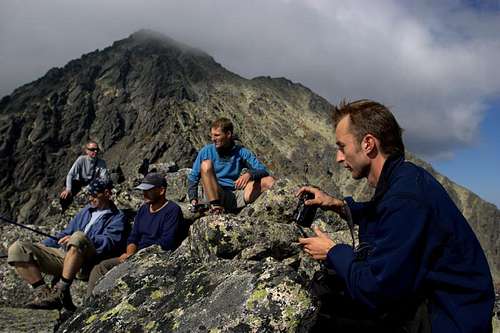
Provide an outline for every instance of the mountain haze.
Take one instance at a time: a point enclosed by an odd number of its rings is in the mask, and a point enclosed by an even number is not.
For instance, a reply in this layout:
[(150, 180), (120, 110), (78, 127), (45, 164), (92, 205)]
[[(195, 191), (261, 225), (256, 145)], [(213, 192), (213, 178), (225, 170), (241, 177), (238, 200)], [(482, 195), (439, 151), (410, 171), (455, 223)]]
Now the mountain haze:
[[(242, 143), (252, 149), (277, 177), (284, 176), (298, 182), (317, 184), (335, 195), (354, 195), (359, 199), (369, 199), (371, 192), (365, 182), (354, 181), (347, 172), (334, 163), (334, 133), (331, 122), (331, 104), (305, 87), (284, 78), (260, 77), (248, 80), (228, 71), (207, 54), (151, 31), (139, 31), (107, 48), (86, 54), (63, 67), (50, 69), (45, 76), (21, 87), (0, 101), (0, 210), (23, 223), (43, 224), (43, 211), (62, 189), (65, 176), (87, 138), (97, 139), (103, 149), (103, 156), (111, 169), (120, 168), (126, 176), (135, 175), (143, 159), (148, 159), (152, 162), (174, 162), (180, 167), (190, 167), (198, 149), (207, 143), (210, 120), (224, 115), (233, 120)], [(495, 206), (482, 200), (476, 195), (432, 170), (428, 164), (413, 157), (408, 157), (432, 172), (448, 191), (475, 231), (487, 255), (496, 282), (500, 268), (498, 241), (500, 213)]]

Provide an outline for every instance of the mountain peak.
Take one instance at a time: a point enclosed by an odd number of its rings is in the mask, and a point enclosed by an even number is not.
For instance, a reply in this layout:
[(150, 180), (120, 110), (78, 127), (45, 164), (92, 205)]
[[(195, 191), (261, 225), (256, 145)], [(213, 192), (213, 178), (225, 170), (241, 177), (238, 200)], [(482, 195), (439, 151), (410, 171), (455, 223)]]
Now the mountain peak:
[(121, 45), (134, 46), (152, 46), (171, 49), (176, 49), (184, 53), (188, 53), (194, 55), (209, 57), (209, 55), (202, 51), (198, 49), (189, 46), (183, 43), (179, 42), (172, 38), (166, 35), (153, 30), (147, 29), (141, 29), (131, 34), (128, 38), (115, 42), (113, 46)]

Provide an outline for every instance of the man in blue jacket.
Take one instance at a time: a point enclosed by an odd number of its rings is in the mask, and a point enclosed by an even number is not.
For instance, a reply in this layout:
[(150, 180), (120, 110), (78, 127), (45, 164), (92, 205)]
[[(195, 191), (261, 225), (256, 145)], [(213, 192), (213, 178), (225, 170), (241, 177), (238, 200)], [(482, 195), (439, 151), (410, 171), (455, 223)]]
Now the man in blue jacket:
[(405, 160), (401, 129), (393, 116), (385, 106), (369, 100), (362, 100), (343, 104), (333, 112), (338, 150), (336, 160), (351, 172), (353, 179), (367, 178), (369, 185), (375, 188), (375, 193), (370, 202), (358, 203), (349, 197), (341, 200), (332, 197), (315, 187), (302, 187), (297, 194), (308, 192), (314, 195), (313, 199), (306, 201), (306, 205), (316, 205), (335, 212), (359, 225), (359, 245), (356, 250), (345, 244), (337, 244), (319, 229), (315, 229), (316, 237), (298, 239), (305, 251), (315, 259), (325, 261), (328, 268), (333, 269), (336, 275), (322, 276), (331, 289), (324, 299), (324, 306), (317, 324), (317, 331), (327, 328), (333, 331), (399, 331), (404, 328), (406, 332), (491, 332), (491, 317), (494, 301), (492, 278), (484, 253), (470, 226), (444, 189), (435, 178), (423, 169)]
[[(233, 212), (242, 208), (247, 204), (252, 202), (264, 191), (272, 187), (274, 183), (274, 178), (270, 176), (267, 169), (256, 157), (251, 151), (235, 143), (234, 126), (228, 118), (219, 118), (211, 124), (211, 134), (212, 144), (205, 145), (199, 152), (188, 177), (189, 185), (188, 194), (190, 202), (195, 207), (198, 203), (198, 184), (201, 179), (205, 197), (209, 201), (211, 212), (216, 213), (221, 213), (225, 211)], [(243, 169), (248, 170), (242, 174)]]
[(176, 249), (187, 235), (189, 228), (189, 223), (183, 219), (181, 208), (175, 203), (169, 200), (165, 197), (167, 185), (165, 178), (158, 173), (148, 173), (141, 182), (141, 184), (135, 188), (143, 191), (144, 203), (139, 209), (136, 215), (132, 231), (128, 238), (127, 243), (126, 251), (117, 257), (104, 260), (93, 268), (90, 275), (87, 291), (87, 297), (90, 297), (95, 286), (100, 278), (106, 274), (111, 268), (124, 262), (138, 251), (144, 248), (154, 245), (160, 245), (163, 250), (167, 251)]
[[(89, 204), (85, 207), (71, 220), (66, 228), (56, 235), (57, 241), (51, 238), (44, 240), (42, 244), (23, 241), (17, 241), (10, 246), (8, 252), (8, 263), (14, 266), (18, 275), (33, 287), (34, 291), (32, 299), (25, 305), (30, 308), (57, 309), (65, 308), (71, 311), (75, 310), (70, 293), (70, 287), (74, 278), (83, 265), (91, 265), (103, 259), (118, 254), (123, 243), (124, 214), (117, 209), (110, 197), (112, 185), (109, 180), (95, 179), (89, 186)], [(61, 277), (55, 287), (51, 289), (46, 285), (41, 272)]]

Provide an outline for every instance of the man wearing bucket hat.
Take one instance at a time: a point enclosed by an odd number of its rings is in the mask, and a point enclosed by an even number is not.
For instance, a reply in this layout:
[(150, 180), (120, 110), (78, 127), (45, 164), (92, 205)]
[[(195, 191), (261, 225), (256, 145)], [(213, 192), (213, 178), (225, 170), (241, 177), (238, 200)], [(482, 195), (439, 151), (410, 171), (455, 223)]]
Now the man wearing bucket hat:
[[(122, 237), (125, 219), (124, 215), (115, 205), (111, 199), (112, 183), (108, 180), (96, 179), (90, 183), (88, 188), (89, 196), (89, 204), (85, 207), (71, 220), (66, 228), (55, 236), (57, 240), (49, 238), (40, 243), (33, 243), (25, 241), (17, 241), (10, 246), (8, 252), (8, 263), (14, 266), (18, 275), (33, 287), (34, 291), (32, 299), (25, 305), (30, 308), (49, 309), (59, 309), (64, 308), (71, 311), (75, 310), (70, 293), (70, 287), (76, 275), (84, 265), (92, 265), (100, 260), (116, 255), (123, 241)], [(61, 278), (54, 288), (49, 288), (42, 277), (41, 272)]]
[(144, 203), (138, 210), (130, 236), (128, 238), (126, 252), (117, 257), (102, 261), (100, 264), (95, 266), (90, 275), (87, 292), (87, 296), (91, 296), (93, 290), (99, 279), (103, 276), (113, 267), (121, 263), (141, 249), (154, 245), (159, 245), (165, 251), (176, 249), (187, 235), (189, 227), (188, 223), (184, 221), (181, 209), (177, 204), (167, 199), (165, 196), (167, 184), (165, 178), (161, 175), (157, 173), (149, 173), (135, 189), (143, 191)]

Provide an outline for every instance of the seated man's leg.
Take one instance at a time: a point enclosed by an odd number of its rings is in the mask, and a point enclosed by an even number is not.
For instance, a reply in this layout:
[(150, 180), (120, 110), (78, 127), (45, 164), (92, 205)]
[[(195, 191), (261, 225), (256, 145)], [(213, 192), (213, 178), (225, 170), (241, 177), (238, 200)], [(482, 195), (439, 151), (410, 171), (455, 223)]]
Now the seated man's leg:
[(257, 199), (259, 195), (265, 191), (270, 189), (275, 183), (275, 179), (271, 176), (267, 176), (255, 181), (250, 181), (246, 186), (244, 190), (244, 198), (246, 203), (251, 203)]
[(92, 292), (98, 281), (110, 270), (121, 263), (118, 257), (101, 261), (98, 265), (94, 266), (90, 274), (88, 284), (86, 297), (92, 297)]
[(16, 271), (19, 276), (33, 287), (34, 293), (32, 297), (25, 305), (32, 308), (37, 308), (44, 307), (45, 304), (43, 300), (50, 294), (50, 290), (42, 277), (41, 272), (59, 276), (62, 272), (64, 254), (63, 250), (47, 247), (41, 244), (34, 244), (30, 242), (22, 241), (17, 241), (9, 247), (8, 254), (8, 263), (15, 267)]
[(220, 194), (222, 205), (223, 203), (224, 208), (230, 212), (236, 212), (245, 207), (249, 203), (255, 201), (258, 196), (263, 192), (271, 188), (275, 181), (273, 177), (268, 176), (256, 181), (251, 181), (246, 185), (245, 189), (232, 191), (230, 190), (221, 190)]
[(67, 245), (67, 252), (64, 261), (63, 269), (62, 274), (62, 278), (69, 279), (74, 279), (77, 273), (83, 265), (84, 261), (90, 259), (95, 253), (95, 249), (92, 243), (86, 236), (83, 232), (77, 230), (71, 237)]
[(95, 249), (93, 245), (83, 232), (79, 231), (73, 234), (66, 245), (67, 245), (67, 252), (64, 258), (63, 268), (61, 276), (61, 280), (57, 283), (51, 296), (46, 300), (51, 308), (59, 308), (63, 307), (73, 312), (76, 308), (72, 301), (70, 293), (70, 287), (77, 273), (80, 269), (85, 260), (90, 260), (95, 253)]
[[(220, 194), (222, 190), (221, 189), (218, 183), (213, 166), (212, 160), (204, 160), (201, 164), (200, 170), (202, 183), (203, 188), (205, 196), (211, 204), (211, 208), (222, 209), (222, 205), (220, 203), (221, 197)], [(219, 203), (214, 205), (212, 204), (214, 201)]]

